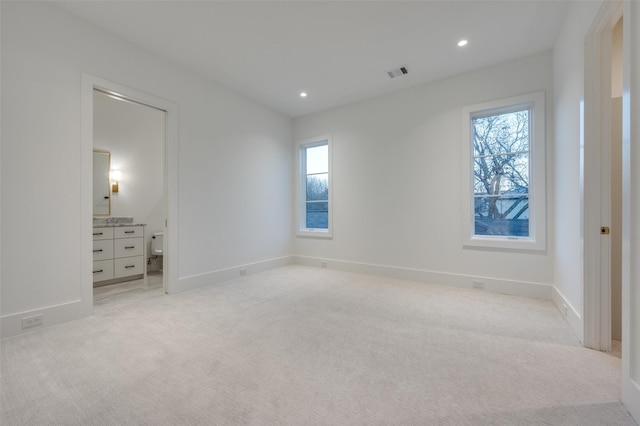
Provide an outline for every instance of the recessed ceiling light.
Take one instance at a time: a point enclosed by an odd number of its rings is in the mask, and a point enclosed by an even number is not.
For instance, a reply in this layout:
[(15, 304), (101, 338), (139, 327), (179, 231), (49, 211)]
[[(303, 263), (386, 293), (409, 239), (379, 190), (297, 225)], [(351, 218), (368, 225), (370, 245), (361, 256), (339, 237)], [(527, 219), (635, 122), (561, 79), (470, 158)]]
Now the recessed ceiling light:
[(300, 95), (300, 97), (304, 98), (307, 97), (307, 93), (305, 92), (301, 92)]
[(460, 40), (457, 44), (458, 47), (462, 47), (467, 45), (468, 43), (469, 42), (465, 39), (461, 39), (463, 40)]

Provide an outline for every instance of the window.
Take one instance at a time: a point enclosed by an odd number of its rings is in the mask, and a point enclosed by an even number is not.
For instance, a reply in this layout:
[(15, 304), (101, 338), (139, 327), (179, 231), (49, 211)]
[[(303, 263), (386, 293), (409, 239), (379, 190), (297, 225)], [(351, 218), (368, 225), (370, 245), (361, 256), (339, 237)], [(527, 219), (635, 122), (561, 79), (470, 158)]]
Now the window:
[(545, 153), (544, 92), (531, 94), (464, 108), (464, 154), (465, 176), (463, 193), (469, 195), (464, 199), (463, 218), (463, 245), (511, 249), (545, 250)]
[(299, 176), (297, 188), (298, 200), (298, 225), (297, 234), (303, 236), (331, 237), (331, 139), (331, 137), (323, 137), (304, 141), (297, 143), (299, 167)]

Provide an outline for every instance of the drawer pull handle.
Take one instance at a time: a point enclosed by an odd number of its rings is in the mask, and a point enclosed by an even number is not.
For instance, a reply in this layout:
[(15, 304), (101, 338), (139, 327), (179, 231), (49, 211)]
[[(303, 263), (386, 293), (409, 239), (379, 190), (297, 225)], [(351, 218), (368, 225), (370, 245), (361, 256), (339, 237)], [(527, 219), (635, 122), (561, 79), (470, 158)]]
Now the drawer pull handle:
[(93, 233), (93, 236), (97, 236), (102, 235), (104, 234), (101, 232), (97, 233)]
[(136, 266), (134, 265), (127, 265), (124, 267), (128, 269), (129, 268), (133, 268)]
[(134, 246), (126, 246), (123, 248), (128, 249), (132, 249), (136, 247)]
[(125, 234), (130, 234), (135, 233), (135, 231), (124, 231)]
[(92, 251), (95, 253), (97, 252), (101, 252), (104, 250), (102, 249), (97, 249)]
[(103, 269), (95, 271), (93, 271), (94, 274), (97, 273), (103, 272)]

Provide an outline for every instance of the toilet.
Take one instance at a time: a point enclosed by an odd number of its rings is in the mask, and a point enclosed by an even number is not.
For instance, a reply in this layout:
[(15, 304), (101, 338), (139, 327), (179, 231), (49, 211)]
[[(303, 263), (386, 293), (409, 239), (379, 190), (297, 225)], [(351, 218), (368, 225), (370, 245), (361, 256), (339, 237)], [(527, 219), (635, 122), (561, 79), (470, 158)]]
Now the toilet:
[[(151, 251), (150, 255), (155, 256), (163, 256), (164, 252), (163, 251), (163, 232), (158, 232), (153, 234), (151, 241)], [(161, 260), (159, 272), (163, 272), (162, 266), (162, 262)]]
[(163, 255), (163, 232), (158, 232), (153, 234), (151, 242), (151, 255), (159, 256)]

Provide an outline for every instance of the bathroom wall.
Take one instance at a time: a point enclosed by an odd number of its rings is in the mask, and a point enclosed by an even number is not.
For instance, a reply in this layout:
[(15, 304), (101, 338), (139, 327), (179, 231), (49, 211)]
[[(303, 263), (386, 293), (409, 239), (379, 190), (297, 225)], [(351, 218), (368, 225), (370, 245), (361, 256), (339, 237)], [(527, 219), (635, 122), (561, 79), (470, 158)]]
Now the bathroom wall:
[[(111, 170), (121, 170), (122, 177), (119, 183), (119, 192), (111, 194), (111, 216), (132, 216), (135, 223), (146, 223), (145, 238), (148, 255), (150, 251), (150, 243), (153, 233), (163, 231), (164, 211), (164, 161), (165, 139), (165, 112), (141, 104), (119, 100), (98, 91), (94, 91), (94, 118), (93, 125), (94, 149), (109, 151), (111, 155)], [(158, 270), (160, 265), (154, 261), (148, 270)]]

